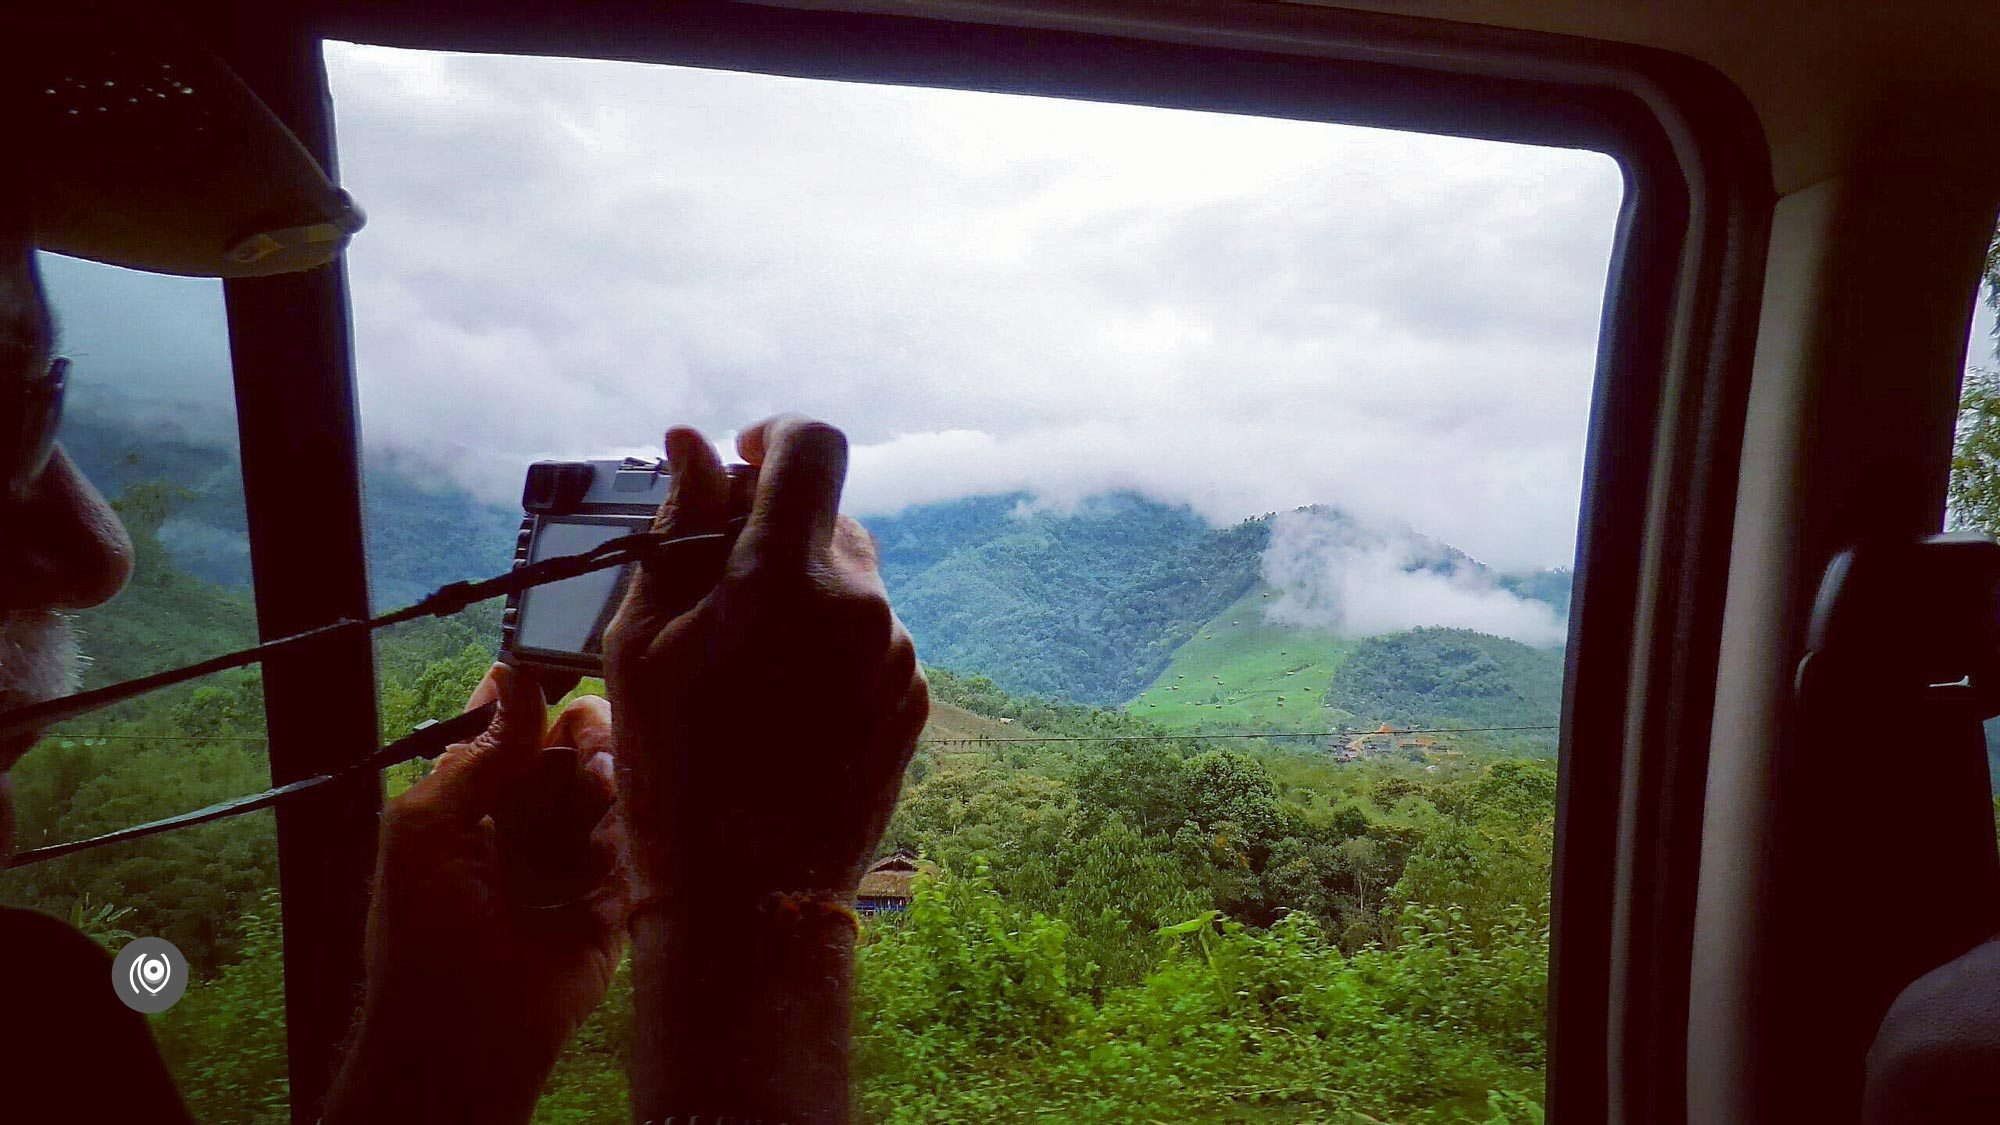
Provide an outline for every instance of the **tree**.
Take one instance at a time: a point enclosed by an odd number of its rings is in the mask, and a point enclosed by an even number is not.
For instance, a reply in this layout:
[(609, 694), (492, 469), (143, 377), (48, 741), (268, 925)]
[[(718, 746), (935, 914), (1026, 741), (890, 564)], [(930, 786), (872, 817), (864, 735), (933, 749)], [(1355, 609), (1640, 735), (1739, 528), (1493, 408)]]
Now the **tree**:
[(1953, 527), (2000, 534), (2000, 374), (1990, 370), (1976, 369), (1968, 372), (1962, 385), (1947, 501)]
[(1263, 848), (1280, 827), (1275, 788), (1262, 764), (1248, 755), (1226, 749), (1211, 751), (1186, 761), (1182, 767), (1188, 793), (1192, 800), (1191, 816), (1205, 828), (1224, 823), (1236, 824), (1247, 835), (1246, 846)]
[(136, 936), (122, 926), (123, 921), (134, 912), (132, 907), (122, 907), (109, 903), (93, 903), (89, 894), (85, 893), (73, 902), (68, 920), (71, 926), (114, 955)]
[(410, 680), (403, 682), (389, 681), (384, 685), (380, 710), (384, 740), (391, 740), (405, 736), (421, 721), (447, 719), (463, 710), (465, 701), (487, 673), (493, 661), (493, 650), (473, 641), (453, 656), (435, 658)]
[(1117, 815), (1142, 834), (1173, 831), (1190, 816), (1190, 778), (1184, 770), (1181, 755), (1159, 742), (1120, 741), (1082, 763), (1071, 782), (1080, 807), (1092, 828)]
[(1167, 944), (1158, 934), (1159, 929), (1199, 913), (1211, 904), (1192, 883), (1169, 839), (1145, 837), (1114, 816), (1103, 828), (1064, 849), (1059, 863), (1068, 873), (1061, 890), (1058, 916), (1068, 922), (1087, 962), (1098, 966), (1100, 983), (1136, 984), (1158, 962)]
[(244, 944), (239, 958), (193, 988), (159, 1024), (161, 1048), (199, 1120), (274, 1125), (288, 1120), (288, 1081), (284, 1025), (284, 980), (279, 902), (275, 888), (262, 895), (256, 909), (240, 918)]

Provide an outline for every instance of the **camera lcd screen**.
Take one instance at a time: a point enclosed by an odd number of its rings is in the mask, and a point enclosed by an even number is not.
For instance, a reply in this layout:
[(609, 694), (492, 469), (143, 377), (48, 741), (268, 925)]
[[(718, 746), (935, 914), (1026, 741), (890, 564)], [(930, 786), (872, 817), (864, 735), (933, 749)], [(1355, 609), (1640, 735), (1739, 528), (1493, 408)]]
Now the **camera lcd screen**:
[[(602, 653), (602, 635), (622, 596), (630, 569), (630, 565), (591, 573), (529, 589), (522, 594), (515, 645), (521, 649), (598, 656)], [(529, 562), (580, 554), (610, 540), (644, 529), (642, 524), (573, 523), (550, 520), (543, 523), (535, 535)]]

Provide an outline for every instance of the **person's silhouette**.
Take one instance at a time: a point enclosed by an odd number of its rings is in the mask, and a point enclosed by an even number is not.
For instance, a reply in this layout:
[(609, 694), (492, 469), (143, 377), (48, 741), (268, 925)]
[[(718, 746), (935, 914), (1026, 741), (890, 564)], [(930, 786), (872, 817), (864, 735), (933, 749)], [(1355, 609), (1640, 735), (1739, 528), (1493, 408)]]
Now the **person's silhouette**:
[[(749, 426), (737, 446), (757, 474), (753, 498), (732, 489), (714, 450), (691, 429), (666, 435), (675, 483), (655, 522), (670, 534), (699, 534), (747, 519), (733, 546), (639, 569), (604, 635), (610, 699), (578, 698), (551, 724), (534, 674), (497, 665), (472, 697), (500, 708), (484, 735), (446, 751), (431, 774), (385, 809), (368, 930), (366, 999), (324, 1121), (526, 1120), (564, 1042), (601, 999), (631, 931), (636, 995), (635, 1104), (642, 1119), (842, 1120), (846, 1113), (847, 1036), (855, 920), (849, 903), (888, 819), (929, 702), (910, 638), (888, 607), (869, 536), (837, 511), (846, 462), (845, 437), (827, 424), (786, 416)], [(360, 214), (258, 100), (214, 58), (156, 32), (113, 39), (76, 19), (0, 16), (0, 40), (37, 50), (0, 68), (0, 144), (36, 155), (30, 175), (0, 175), (0, 712), (62, 694), (73, 679), (73, 648), (62, 613), (111, 599), (130, 575), (133, 549), (116, 516), (55, 442), (67, 372), (35, 264), (39, 249), (176, 274), (240, 278), (327, 263), (360, 225)], [(62, 922), (26, 910), (0, 910), (0, 954), (9, 977), (0, 1008), (0, 1119), (75, 1120), (81, 1096), (95, 1120), (175, 1122), (188, 1116), (141, 1016), (117, 1001), (106, 953)], [(552, 773), (578, 782), (562, 813), (582, 847), (551, 849), (546, 884), (586, 888), (566, 902), (526, 901), (505, 876), (495, 837), (549, 809), (538, 792)], [(36, 738), (0, 740), (0, 860), (9, 852), (13, 817), (5, 776)], [(719, 846), (740, 858), (727, 884), (717, 884), (692, 857)], [(801, 687), (784, 711), (761, 702), (761, 687), (775, 679)]]

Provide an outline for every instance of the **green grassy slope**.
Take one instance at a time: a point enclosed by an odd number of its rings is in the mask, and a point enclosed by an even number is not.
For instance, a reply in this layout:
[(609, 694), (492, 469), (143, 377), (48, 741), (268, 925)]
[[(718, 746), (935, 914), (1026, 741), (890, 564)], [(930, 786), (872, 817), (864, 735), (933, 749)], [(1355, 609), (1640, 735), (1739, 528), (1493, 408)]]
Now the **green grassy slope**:
[(1330, 678), (1355, 643), (1330, 633), (1300, 631), (1267, 623), (1262, 612), (1270, 589), (1260, 584), (1214, 617), (1176, 650), (1166, 669), (1125, 708), (1129, 713), (1173, 729), (1276, 730), (1323, 729), (1342, 713), (1326, 705), (1322, 698)]
[(919, 740), (926, 742), (937, 740), (998, 739), (1026, 737), (1035, 733), (1031, 728), (1015, 723), (1003, 723), (997, 718), (983, 715), (941, 700), (933, 700), (929, 718)]

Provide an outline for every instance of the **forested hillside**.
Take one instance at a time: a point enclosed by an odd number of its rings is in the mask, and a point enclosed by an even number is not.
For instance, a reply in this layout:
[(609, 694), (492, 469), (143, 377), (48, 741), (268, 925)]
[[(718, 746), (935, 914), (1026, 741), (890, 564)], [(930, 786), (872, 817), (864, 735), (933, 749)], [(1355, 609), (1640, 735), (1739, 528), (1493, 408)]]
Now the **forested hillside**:
[(248, 590), (221, 586), (195, 578), (172, 563), (158, 533), (177, 511), (196, 503), (199, 495), (179, 487), (149, 482), (129, 485), (113, 503), (132, 538), (135, 553), (133, 578), (112, 605), (78, 613), (74, 623), (85, 658), (81, 669), (84, 687), (94, 687), (198, 661), (256, 641), (255, 610)]
[[(1352, 718), (1338, 699), (1360, 692), (1362, 718), (1455, 718), (1467, 708), (1413, 709), (1362, 684), (1328, 694), (1329, 681), (1353, 641), (1325, 628), (1271, 620), (1266, 611), (1286, 593), (1265, 583), (1272, 519), (1264, 516), (1217, 530), (1189, 510), (1122, 493), (1096, 497), (1067, 510), (1040, 509), (1023, 493), (944, 501), (865, 521), (881, 545), (883, 569), (893, 600), (929, 662), (987, 676), (1008, 690), (1109, 706), (1129, 705), (1169, 726), (1232, 728)], [(243, 591), (250, 581), (242, 493), (226, 418), (138, 415), (110, 411), (65, 420), (65, 447), (108, 495), (131, 495), (153, 506), (152, 538), (182, 571), (227, 591)], [(495, 573), (509, 560), (519, 511), (477, 500), (444, 481), (418, 478), (393, 462), (368, 460), (365, 499), (373, 599), (379, 608), (407, 604), (444, 583)], [(1566, 612), (1571, 578), (1565, 570), (1497, 576), (1450, 546), (1415, 536), (1426, 548), (1404, 566), (1454, 573)], [(1332, 508), (1306, 510), (1330, 526), (1358, 527)], [(188, 620), (195, 607), (134, 618)], [(192, 653), (163, 636), (157, 653)]]
[[(156, 419), (143, 426), (116, 413), (93, 419), (66, 414), (61, 435), (66, 450), (106, 496), (118, 496), (135, 484), (161, 483), (185, 490), (156, 534), (179, 568), (210, 583), (240, 588), (250, 585), (250, 569), (241, 478), (228, 418)], [(521, 514), (517, 508), (483, 503), (448, 482), (421, 479), (392, 462), (371, 456), (367, 461), (364, 494), (373, 599), (378, 609), (405, 605), (448, 582), (493, 574), (509, 564)]]
[[(1524, 1122), (1539, 1119), (1554, 766), (1462, 736), (1448, 755), (1338, 763), (1326, 748), (1174, 734), (1129, 713), (1008, 693), (990, 679), (931, 669), (938, 710), (913, 763), (884, 848), (912, 849), (925, 867), (908, 912), (869, 921), (860, 958), (855, 1097), (861, 1121), (1143, 1120)], [(169, 937), (187, 954), (198, 978), (156, 1031), (199, 1119), (215, 1123), (284, 1121), (283, 978), (270, 814), (260, 813), (23, 868), (0, 876), (0, 898), (69, 917), (111, 947), (135, 933)], [(258, 790), (268, 783), (258, 678), (234, 672), (77, 722), (49, 737), (15, 770), (22, 846), (72, 839)], [(242, 644), (252, 630), (246, 596), (175, 569), (156, 533), (188, 499), (170, 486), (142, 483), (122, 496), (140, 566), (128, 593), (81, 621), (94, 679), (109, 679)], [(384, 733), (456, 712), (493, 655), (490, 607), (457, 620), (416, 622), (382, 637), (378, 660)], [(544, 1122), (623, 1122), (630, 984), (622, 971), (608, 1003), (587, 1024), (553, 1078), (537, 1117)], [(399, 792), (422, 767), (400, 767), (386, 782)]]
[[(1008, 495), (957, 500), (873, 520), (893, 598), (919, 640), (938, 701), (883, 848), (914, 851), (924, 868), (907, 913), (871, 920), (864, 935), (857, 1020), (856, 1102), (863, 1121), (1187, 1120), (1524, 1122), (1538, 1119), (1547, 946), (1547, 874), (1555, 782), (1546, 741), (1449, 734), (1362, 761), (1340, 762), (1329, 727), (1552, 723), (1560, 694), (1561, 655), (1478, 634), (1436, 628), (1359, 640), (1270, 618), (1264, 568), (1268, 518), (1214, 530), (1188, 510), (1117, 495), (1050, 512)], [(285, 1117), (282, 960), (270, 815), (261, 813), (21, 869), (0, 878), (0, 898), (66, 915), (110, 946), (140, 932), (170, 938), (201, 977), (157, 1030), (199, 1116), (214, 1122), (277, 1122)], [(79, 618), (88, 683), (105, 683), (238, 647), (254, 637), (238, 479), (225, 448), (171, 435), (155, 441), (76, 425), (76, 455), (113, 495), (134, 536), (138, 573), (123, 596)], [(73, 839), (259, 790), (268, 784), (259, 679), (240, 671), (134, 703), (57, 731), (16, 770), (22, 847)], [(432, 586), (503, 566), (516, 515), (375, 466), (369, 478), (370, 551), (379, 602), (410, 600)], [(496, 605), (449, 620), (412, 623), (379, 638), (380, 719), (385, 738), (457, 710), (494, 655)], [(537, 1117), (544, 1122), (623, 1121), (629, 982), (623, 975), (559, 1068)], [(1526, 598), (1567, 599), (1566, 573), (1498, 579)], [(1217, 737), (1246, 729), (1304, 732), (1305, 738)], [(413, 764), (385, 779), (393, 794), (422, 774)], [(1452, 569), (1478, 566), (1446, 548)]]
[(1204, 623), (1254, 585), (1268, 532), (1261, 520), (1215, 531), (1188, 509), (1169, 507), (1124, 494), (1095, 498), (1071, 514), (1034, 510), (1026, 495), (1002, 495), (930, 505), (867, 522), (881, 546), (884, 573), (893, 601), (929, 661), (983, 673), (1012, 690), (1115, 706), (1133, 697), (1166, 666), (1174, 651)]
[(1420, 628), (1409, 632), (1362, 640), (1339, 667), (1325, 696), (1330, 705), (1360, 717), (1406, 725), (1522, 726), (1555, 722), (1560, 710), (1564, 670), (1562, 655), (1466, 630)]

